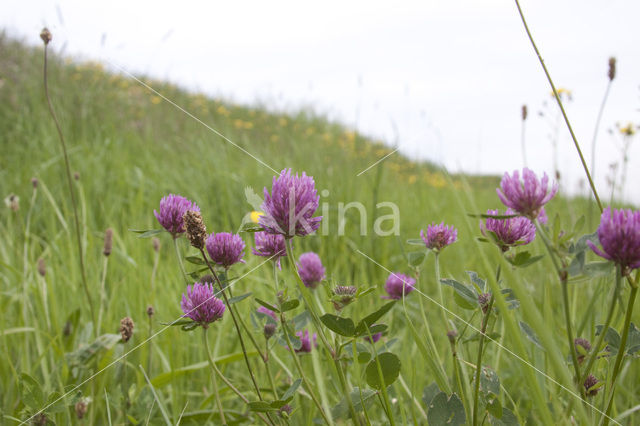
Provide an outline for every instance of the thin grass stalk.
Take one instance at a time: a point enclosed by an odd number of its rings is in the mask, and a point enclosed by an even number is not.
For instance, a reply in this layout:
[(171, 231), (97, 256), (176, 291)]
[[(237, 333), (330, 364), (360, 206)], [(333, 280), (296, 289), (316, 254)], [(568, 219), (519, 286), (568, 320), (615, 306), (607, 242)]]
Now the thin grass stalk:
[[(395, 420), (392, 411), (390, 402), (386, 388), (387, 388), (384, 378), (377, 350), (374, 345), (372, 345), (374, 352), (377, 369), (381, 385), (382, 400), (384, 401), (383, 407), (385, 407), (385, 411), (391, 426), (395, 426)], [(369, 327), (367, 325), (366, 329), (370, 341), (374, 341), (373, 340)]]
[(614, 398), (616, 381), (618, 377), (626, 349), (626, 346), (632, 314), (638, 290), (638, 286), (632, 284), (627, 307), (624, 324), (621, 335), (621, 340), (619, 350), (615, 362), (610, 383), (610, 390), (608, 394), (608, 403), (605, 415), (603, 421), (603, 426), (607, 426), (610, 421), (610, 415)]
[(103, 261), (103, 268), (101, 276), (100, 293), (99, 308), (98, 317), (96, 325), (97, 335), (100, 335), (101, 324), (103, 315), (104, 307), (107, 299), (106, 294), (105, 287), (106, 279), (108, 268), (108, 262), (109, 256), (104, 256)]
[(61, 145), (64, 159), (68, 186), (73, 213), (76, 233), (76, 237), (78, 252), (78, 259), (80, 267), (82, 286), (88, 303), (88, 307), (90, 311), (90, 316), (95, 325), (95, 311), (87, 283), (82, 244), (81, 239), (80, 226), (75, 195), (73, 188), (72, 178), (70, 168), (70, 164), (67, 151), (66, 144), (60, 125), (54, 111), (51, 101), (48, 88), (47, 58), (48, 46), (48, 42), (45, 42), (44, 51), (44, 88), (49, 112), (55, 124)]
[(189, 285), (189, 281), (188, 276), (185, 269), (180, 252), (177, 240), (178, 239), (174, 237), (173, 239), (173, 243), (176, 256), (177, 257), (179, 266), (181, 273), (186, 285)]
[(224, 412), (220, 398), (219, 393), (216, 377), (216, 370), (210, 351), (207, 336), (207, 328), (203, 328), (203, 339), (207, 355), (207, 359), (214, 373), (212, 377), (212, 381), (215, 398), (219, 413), (222, 424), (226, 424)]
[(482, 365), (483, 347), (485, 338), (485, 334), (489, 318), (490, 317), (494, 301), (493, 293), (487, 306), (487, 310), (483, 317), (478, 347), (478, 353), (476, 365), (475, 380), (473, 414), (473, 426), (478, 425), (478, 405), (480, 382), (480, 377), (482, 369)]
[(578, 142), (566, 113), (562, 102), (550, 75), (534, 41), (522, 11), (518, 0), (514, 0), (523, 24), (529, 39), (542, 67), (553, 92), (555, 98), (558, 104), (565, 122), (569, 131), (582, 164), (583, 168), (588, 180), (595, 199), (601, 212), (603, 211), (603, 207), (599, 197), (592, 178)]
[(617, 300), (617, 292), (619, 291), (622, 280), (619, 266), (616, 270), (616, 285), (612, 295), (612, 297), (606, 319), (604, 325), (596, 342), (592, 347), (592, 349), (585, 367), (579, 380), (578, 379), (578, 384), (583, 384), (590, 372), (594, 364), (598, 357), (599, 352), (611, 323)]

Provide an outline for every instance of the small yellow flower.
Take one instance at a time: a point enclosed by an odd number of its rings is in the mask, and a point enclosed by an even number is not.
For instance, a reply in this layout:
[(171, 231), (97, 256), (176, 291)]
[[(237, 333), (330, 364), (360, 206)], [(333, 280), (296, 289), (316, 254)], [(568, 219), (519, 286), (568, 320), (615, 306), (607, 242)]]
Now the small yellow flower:
[(410, 175), (408, 179), (408, 183), (410, 184), (414, 184), (417, 180), (417, 176), (415, 175)]
[(156, 105), (160, 103), (161, 103), (162, 99), (161, 97), (157, 96), (153, 96), (151, 100), (152, 104)]
[(623, 127), (622, 125), (618, 123), (618, 126), (620, 133), (626, 136), (632, 136), (636, 133), (636, 129), (632, 122), (628, 122), (626, 126)]
[(256, 211), (252, 211), (250, 214), (250, 218), (253, 223), (258, 223), (259, 218), (265, 214), (262, 212)]
[[(564, 88), (559, 88), (556, 90), (558, 95), (561, 99), (564, 99), (565, 97), (569, 100), (573, 99), (572, 98), (572, 91), (568, 89)], [(555, 97), (553, 91), (550, 93), (551, 97)]]

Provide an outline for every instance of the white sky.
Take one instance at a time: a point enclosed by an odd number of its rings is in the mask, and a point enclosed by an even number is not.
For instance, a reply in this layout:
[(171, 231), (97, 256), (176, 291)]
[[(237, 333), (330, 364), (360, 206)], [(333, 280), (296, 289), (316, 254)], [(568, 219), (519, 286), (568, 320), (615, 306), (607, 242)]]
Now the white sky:
[[(97, 1), (4, 0), (0, 5), (0, 27), (36, 45), (41, 28), (48, 25), (54, 36), (54, 49), (85, 58), (110, 62), (135, 73), (143, 73), (172, 81), (184, 87), (244, 103), (259, 103), (273, 110), (292, 109), (309, 106), (364, 133), (395, 143), (406, 155), (431, 159), (454, 171), (501, 174), (523, 166), (520, 145), (520, 108), (525, 102), (529, 108), (527, 131), (528, 164), (537, 172), (553, 172), (550, 135), (558, 110), (549, 95), (550, 89), (524, 31), (513, 0), (406, 1), (326, 1), (315, 4), (297, 1)], [(610, 190), (604, 180), (611, 163), (620, 161), (620, 136), (606, 133), (617, 122), (640, 124), (640, 0), (521, 0), (524, 13), (556, 85), (573, 91), (573, 100), (566, 108), (590, 165), (591, 141), (598, 109), (605, 90), (608, 57), (617, 56), (618, 71), (602, 121), (597, 153), (596, 181), (603, 200), (609, 198)], [(566, 191), (575, 192), (583, 175), (576, 152), (566, 130), (561, 127), (559, 161)], [(640, 134), (631, 147), (626, 197), (640, 203)], [(540, 110), (546, 110), (549, 120), (537, 116)]]

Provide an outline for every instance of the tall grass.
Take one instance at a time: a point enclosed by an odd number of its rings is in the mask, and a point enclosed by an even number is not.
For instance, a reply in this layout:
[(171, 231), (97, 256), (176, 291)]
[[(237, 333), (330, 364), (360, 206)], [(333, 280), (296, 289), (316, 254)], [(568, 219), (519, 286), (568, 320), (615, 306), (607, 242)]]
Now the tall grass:
[[(180, 318), (179, 299), (185, 287), (168, 234), (160, 234), (160, 251), (130, 230), (159, 228), (152, 213), (162, 196), (173, 191), (198, 202), (210, 231), (236, 231), (251, 208), (244, 196), (246, 186), (259, 191), (270, 184), (273, 172), (129, 78), (105, 70), (98, 64), (72, 62), (54, 55), (49, 58), (49, 89), (78, 179), (72, 182), (78, 195), (80, 234), (89, 291), (97, 302), (103, 285), (106, 296), (100, 325), (93, 323), (77, 284), (81, 280), (61, 153), (48, 113), (41, 81), (42, 52), (4, 36), (0, 37), (0, 74), (5, 83), (0, 93), (0, 129), (3, 143), (0, 159), (0, 194), (17, 193), (21, 204), (17, 213), (7, 208), (0, 212), (0, 343), (5, 357), (0, 366), (2, 421), (19, 423), (69, 391), (74, 391), (44, 411), (58, 423), (78, 422), (74, 407), (83, 398), (90, 400), (85, 418), (89, 424), (123, 424), (122, 402), (132, 401), (126, 412), (130, 421), (150, 424), (219, 422), (219, 412), (200, 336), (162, 325)], [(564, 316), (559, 284), (547, 258), (515, 273), (497, 252), (478, 242), (478, 220), (467, 215), (498, 206), (495, 177), (450, 176), (431, 163), (411, 161), (397, 152), (365, 174), (356, 175), (392, 150), (383, 145), (305, 110), (287, 115), (211, 99), (165, 83), (139, 78), (278, 171), (288, 166), (314, 176), (325, 206), (328, 233), (294, 241), (296, 254), (312, 249), (322, 257), (330, 281), (378, 289), (365, 300), (346, 309), (356, 319), (383, 305), (379, 297), (389, 270), (411, 272), (405, 254), (411, 250), (405, 243), (432, 222), (446, 221), (459, 229), (459, 240), (438, 258), (442, 277), (468, 281), (465, 269), (479, 272), (496, 294), (502, 284), (513, 289), (522, 307), (511, 311), (500, 296), (495, 302), (503, 320), (491, 332), (482, 361), (500, 374), (500, 405), (512, 411), (522, 424), (569, 423), (572, 411), (581, 422), (599, 418), (564, 388), (575, 389), (568, 366)], [(422, 320), (418, 293), (405, 300), (407, 315), (395, 308), (386, 320), (390, 327), (382, 341), (401, 358), (401, 379), (387, 389), (389, 405), (369, 398), (363, 423), (426, 424), (427, 401), (435, 378), (412, 333), (411, 326), (422, 336), (429, 324), (437, 353), (453, 383), (451, 346), (441, 323), (439, 308), (425, 297), (439, 300), (433, 256), (428, 256), (421, 267), (420, 290), (424, 296), (426, 323)], [(599, 301), (609, 293), (611, 279), (599, 276), (570, 281), (566, 290), (577, 335), (595, 340), (596, 325), (605, 321)], [(211, 354), (222, 374), (251, 401), (257, 401), (229, 316), (208, 331)], [(256, 352), (248, 348), (248, 357), (267, 400), (283, 394), (298, 376), (287, 349), (277, 343), (271, 350), (270, 367), (276, 390), (272, 389)], [(338, 405), (344, 392), (338, 376), (319, 350), (299, 359), (325, 410)], [(584, 199), (557, 198), (547, 208), (553, 231), (570, 230), (590, 204)], [(234, 296), (251, 292), (254, 298), (272, 299), (273, 270), (265, 264), (233, 284)], [(620, 373), (613, 417), (637, 405), (639, 370), (631, 364)], [(373, 207), (382, 200), (396, 203), (401, 211), (400, 236), (379, 237), (372, 232), (374, 217), (390, 213)], [(229, 425), (247, 420), (246, 404), (218, 380), (220, 401)], [(479, 334), (468, 330), (469, 341), (458, 346), (457, 358), (464, 377), (474, 377)], [(298, 391), (290, 424), (311, 424), (321, 416), (307, 392)], [(338, 203), (355, 201), (370, 207), (364, 236), (356, 210), (347, 211), (344, 235), (338, 235)], [(451, 303), (452, 293), (447, 287), (445, 305), (458, 315), (452, 320), (460, 331), (465, 327), (461, 319), (479, 325), (479, 318)], [(351, 360), (347, 387), (366, 391), (365, 366)], [(135, 321), (134, 338), (126, 345), (119, 343), (119, 320), (127, 315)], [(234, 305), (239, 315), (248, 320), (257, 306), (251, 297)], [(105, 272), (103, 231), (113, 228), (113, 249)], [(246, 254), (247, 264), (232, 272), (240, 276), (255, 269), (264, 259)], [(297, 277), (285, 259), (279, 280), (293, 288)], [(534, 343), (520, 330), (520, 322), (527, 323), (539, 339)], [(180, 238), (179, 250), (185, 257), (199, 254)], [(593, 367), (600, 373), (610, 371), (610, 361), (600, 358)], [(594, 232), (596, 219), (581, 226), (580, 233)], [(625, 318), (619, 312), (611, 326), (619, 329)], [(604, 408), (603, 391), (590, 402)], [(545, 246), (536, 241), (531, 251), (542, 255)], [(631, 411), (622, 421), (632, 424), (639, 418)], [(504, 265), (500, 284), (494, 276), (498, 264)], [(328, 420), (340, 424), (348, 422), (346, 414)], [(356, 251), (364, 252), (385, 267), (378, 267)], [(46, 273), (38, 273), (38, 259), (46, 261)], [(263, 329), (247, 320), (257, 338)], [(323, 309), (332, 309), (320, 292)], [(154, 316), (147, 317), (147, 306), (153, 305)], [(30, 178), (37, 177), (39, 185), (34, 190)], [(188, 273), (200, 267), (187, 263)], [(132, 349), (121, 361), (105, 368)], [(244, 233), (248, 247), (254, 242)]]

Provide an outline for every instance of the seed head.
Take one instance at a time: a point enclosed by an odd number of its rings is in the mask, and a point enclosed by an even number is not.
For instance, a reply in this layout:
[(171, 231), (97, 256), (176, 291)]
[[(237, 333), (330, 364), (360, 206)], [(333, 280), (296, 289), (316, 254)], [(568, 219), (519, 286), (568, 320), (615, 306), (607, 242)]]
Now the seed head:
[(155, 252), (158, 252), (161, 246), (160, 240), (156, 237), (153, 237), (152, 241), (152, 245)]
[(455, 330), (448, 330), (446, 334), (448, 339), (451, 344), (455, 343), (456, 338), (458, 335), (457, 331)]
[(600, 388), (594, 388), (599, 382), (599, 381), (593, 374), (589, 374), (589, 375), (585, 380), (584, 385), (586, 393), (586, 395), (590, 397), (594, 396), (598, 393), (599, 389)]
[(36, 189), (38, 185), (38, 179), (34, 177), (31, 180), (32, 185), (34, 189)]
[(522, 105), (522, 119), (524, 122), (527, 118), (528, 114), (528, 110), (527, 105)]
[(184, 225), (186, 230), (186, 234), (192, 246), (201, 250), (205, 247), (206, 233), (206, 227), (199, 211), (189, 210), (183, 214)]
[(489, 306), (488, 307), (491, 298), (491, 294), (489, 293), (483, 293), (478, 296), (478, 302), (481, 307), (484, 314), (486, 314)]
[(4, 199), (5, 205), (9, 208), (14, 212), (17, 212), (19, 209), (19, 198), (16, 194), (11, 194)]
[(84, 398), (80, 400), (75, 404), (75, 409), (76, 415), (78, 419), (83, 419), (83, 418), (86, 413), (88, 409), (88, 404)]
[(614, 79), (616, 75), (616, 58), (614, 57), (610, 57), (608, 62), (609, 66), (608, 73), (608, 77), (610, 81), (614, 80)]
[(111, 254), (112, 250), (113, 240), (113, 232), (112, 228), (107, 228), (105, 232), (104, 238), (103, 255), (107, 257)]
[(40, 34), (40, 37), (43, 41), (45, 45), (49, 45), (48, 44), (52, 39), (52, 35), (50, 31), (45, 27), (46, 28), (43, 28)]
[(272, 323), (273, 322), (269, 322), (267, 323), (266, 323), (263, 330), (265, 338), (268, 339), (272, 337), (275, 333), (276, 328), (276, 324)]
[(134, 324), (133, 320), (129, 317), (124, 317), (120, 322), (120, 327), (119, 332), (121, 333), (122, 341), (126, 343), (127, 342), (129, 341), (133, 334)]
[(46, 264), (44, 258), (39, 258), (37, 264), (37, 270), (39, 274), (43, 277), (46, 275)]
[(73, 176), (76, 181), (79, 181), (80, 177), (80, 176), (79, 172), (75, 171), (77, 172), (74, 172)]
[(155, 313), (155, 311), (153, 307), (153, 306), (149, 305), (146, 310), (146, 313), (150, 319)]
[[(574, 340), (574, 344), (575, 348), (578, 353), (578, 363), (582, 363), (585, 357), (585, 355), (581, 352), (586, 352), (586, 353), (590, 352), (591, 348), (592, 348), (590, 343), (588, 339), (582, 338), (575, 338)], [(584, 351), (580, 351), (579, 347), (581, 347)]]

